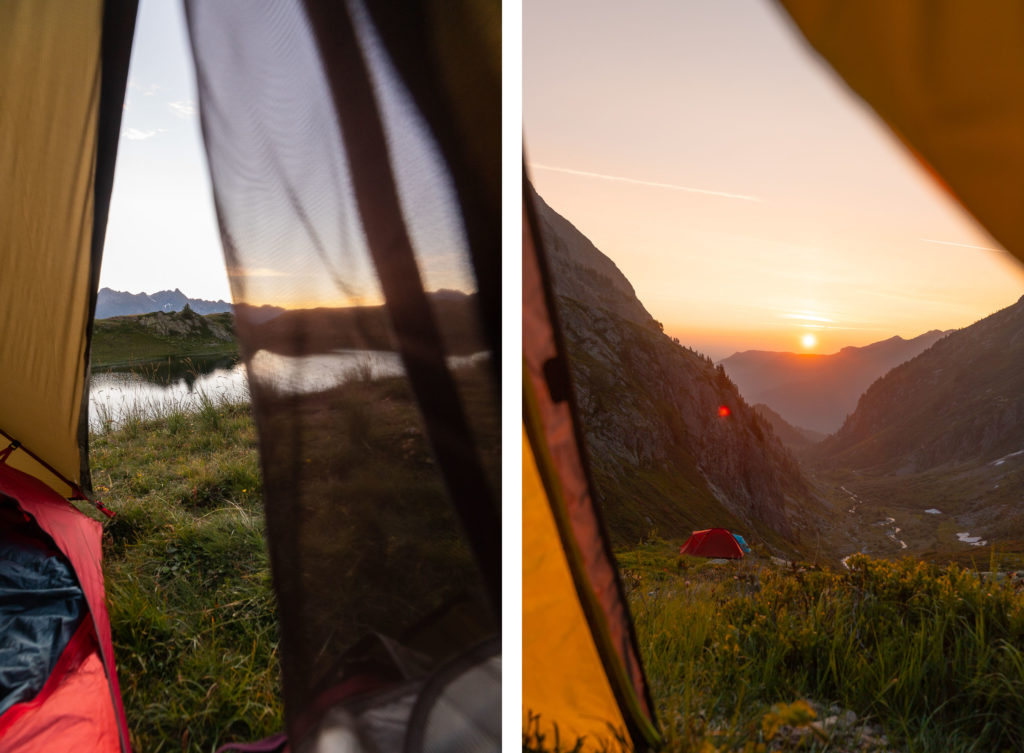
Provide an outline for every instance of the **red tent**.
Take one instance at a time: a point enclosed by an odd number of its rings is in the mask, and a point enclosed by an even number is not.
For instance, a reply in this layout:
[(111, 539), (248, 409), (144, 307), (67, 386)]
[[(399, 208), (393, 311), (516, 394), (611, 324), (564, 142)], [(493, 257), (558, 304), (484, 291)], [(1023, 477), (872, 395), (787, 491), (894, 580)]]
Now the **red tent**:
[(713, 528), (693, 532), (691, 536), (680, 549), (680, 554), (687, 554), (712, 558), (720, 558), (739, 559), (745, 557), (742, 549), (729, 531), (723, 528)]
[[(0, 620), (17, 619), (21, 629), (5, 636), (6, 663), (16, 660), (0, 689), (16, 695), (17, 702), (0, 705), (0, 733), (5, 751), (80, 750), (113, 753), (129, 750), (128, 737), (114, 663), (101, 567), (100, 524), (79, 512), (46, 485), (0, 460), (0, 510), (4, 515), (0, 529), (0, 541), (5, 557), (24, 555), (21, 562), (9, 562), (2, 579), (5, 588), (17, 589), (23, 580), (32, 591), (24, 602), (16, 603), (17, 615), (0, 611)], [(48, 671), (25, 658), (41, 647), (49, 653)], [(57, 607), (76, 600), (82, 606), (68, 612), (66, 621), (52, 619)], [(51, 581), (60, 575), (61, 566), (71, 571), (60, 583), (41, 583), (33, 575)], [(10, 641), (26, 642), (23, 652)], [(31, 609), (37, 603), (46, 608)]]

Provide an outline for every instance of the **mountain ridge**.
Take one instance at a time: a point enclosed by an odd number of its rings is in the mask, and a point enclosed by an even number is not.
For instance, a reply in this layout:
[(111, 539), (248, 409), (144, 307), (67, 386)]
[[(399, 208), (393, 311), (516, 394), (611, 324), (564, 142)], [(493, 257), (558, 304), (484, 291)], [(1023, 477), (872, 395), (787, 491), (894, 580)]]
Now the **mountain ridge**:
[[(951, 334), (875, 381), (861, 397), (857, 406), (838, 431), (821, 444), (821, 457), (842, 458), (848, 467), (869, 466), (893, 470), (902, 465), (919, 472), (947, 463), (965, 461), (1024, 449), (1024, 295), (1016, 303)], [(935, 431), (934, 423), (944, 422), (943, 431)]]
[(864, 346), (847, 346), (832, 354), (815, 354), (754, 350), (738, 352), (719, 362), (735, 382), (746, 399), (752, 404), (762, 403), (773, 409), (788, 423), (824, 434), (830, 434), (839, 429), (844, 419), (854, 410), (861, 395), (874, 381), (892, 368), (924, 351), (952, 331), (931, 330), (908, 340), (898, 335)]
[(202, 315), (217, 313), (231, 313), (232, 304), (222, 300), (215, 301), (188, 297), (180, 289), (164, 290), (151, 294), (143, 292), (135, 294), (104, 287), (98, 291), (95, 319), (105, 319), (117, 316), (144, 314), (160, 311), (165, 313), (182, 311), (186, 304), (196, 313)]

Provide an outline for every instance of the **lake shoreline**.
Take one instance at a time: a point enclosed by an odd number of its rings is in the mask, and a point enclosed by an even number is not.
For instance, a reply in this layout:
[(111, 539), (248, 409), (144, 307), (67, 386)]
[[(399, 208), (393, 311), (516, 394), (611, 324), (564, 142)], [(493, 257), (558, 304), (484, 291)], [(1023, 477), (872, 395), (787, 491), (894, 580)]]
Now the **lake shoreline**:
[(193, 358), (241, 358), (239, 349), (236, 344), (234, 347), (206, 350), (200, 349), (183, 353), (179, 352), (155, 355), (136, 356), (132, 355), (117, 359), (92, 359), (91, 364), (92, 372), (130, 369), (170, 361), (182, 361)]

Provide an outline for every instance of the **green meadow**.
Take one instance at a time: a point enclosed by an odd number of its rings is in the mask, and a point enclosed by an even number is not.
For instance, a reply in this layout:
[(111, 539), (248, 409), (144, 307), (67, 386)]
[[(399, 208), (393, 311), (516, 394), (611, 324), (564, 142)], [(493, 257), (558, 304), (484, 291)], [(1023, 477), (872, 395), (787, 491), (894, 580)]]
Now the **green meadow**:
[(248, 405), (206, 400), (194, 410), (191, 405), (169, 410), (159, 418), (122, 417), (121, 429), (91, 435), (90, 449), (94, 488), (117, 517), (105, 523), (104, 570), (118, 672), (133, 748), (140, 751), (212, 751), (226, 741), (259, 739), (284, 728), (278, 676), (276, 611), (263, 535), (262, 489), (256, 447), (256, 436)]
[[(81, 508), (104, 523), (104, 573), (118, 673), (133, 749), (150, 753), (169, 751), (211, 752), (226, 742), (258, 740), (284, 730), (279, 674), (277, 613), (266, 548), (262, 482), (256, 432), (249, 401), (235, 402), (198, 392), (178, 400), (106, 412), (90, 437), (90, 458), (94, 491), (117, 516), (108, 521), (87, 505)], [(404, 581), (403, 598), (377, 601), (409, 603), (440, 591), (439, 583), (422, 579), (435, 570), (446, 575), (469, 554), (433, 532), (437, 516), (427, 520), (428, 503), (443, 502), (444, 496), (423, 431), (408, 429), (420, 420), (408, 383), (399, 378), (372, 378), (368, 372), (343, 385), (299, 402), (302, 410), (322, 410), (323, 420), (309, 420), (310, 439), (308, 459), (344, 477), (346, 493), (360, 499), (376, 488), (370, 480), (387, 477), (407, 503), (423, 508), (406, 514), (406, 526), (427, 532), (417, 556), (430, 557), (435, 569), (404, 572), (361, 574), (364, 588), (392, 588)], [(459, 370), (460, 387), (470, 406), (489, 404), (487, 364)], [(483, 456), (496, 479), (500, 455), (500, 436), (496, 419), (475, 422)], [(355, 638), (345, 633), (339, 644)], [(396, 451), (403, 464), (395, 469)], [(333, 626), (345, 625), (343, 614)]]
[(1024, 716), (1024, 599), (1010, 578), (997, 578), (955, 565), (939, 566), (915, 560), (885, 561), (858, 555), (849, 560), (850, 570), (826, 570), (807, 565), (777, 566), (757, 557), (723, 564), (677, 555), (675, 546), (656, 542), (619, 555), (647, 674), (668, 750), (705, 753), (789, 751), (906, 751), (944, 753), (990, 753), (1020, 750)]

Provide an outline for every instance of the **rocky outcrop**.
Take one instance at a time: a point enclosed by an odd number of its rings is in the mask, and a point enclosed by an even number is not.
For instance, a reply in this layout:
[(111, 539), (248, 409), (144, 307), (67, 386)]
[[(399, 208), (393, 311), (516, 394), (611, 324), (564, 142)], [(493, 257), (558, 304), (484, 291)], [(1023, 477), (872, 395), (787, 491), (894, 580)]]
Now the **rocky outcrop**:
[(534, 191), (533, 196), (541, 229), (558, 295), (571, 299), (586, 302), (590, 307), (604, 310), (633, 323), (660, 331), (661, 327), (639, 302), (632, 286), (613, 261), (603, 254), (567, 220), (553, 210)]
[(157, 335), (166, 336), (209, 338), (229, 342), (234, 340), (235, 336), (230, 324), (230, 317), (220, 317), (220, 319), (199, 315), (186, 304), (182, 311), (169, 313), (157, 312), (136, 316), (135, 320), (139, 325)]

